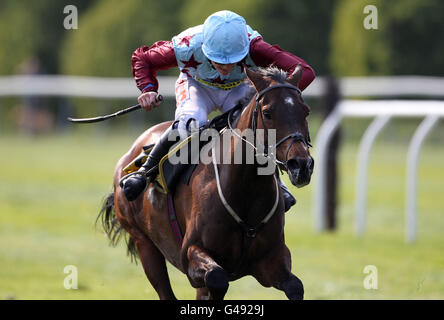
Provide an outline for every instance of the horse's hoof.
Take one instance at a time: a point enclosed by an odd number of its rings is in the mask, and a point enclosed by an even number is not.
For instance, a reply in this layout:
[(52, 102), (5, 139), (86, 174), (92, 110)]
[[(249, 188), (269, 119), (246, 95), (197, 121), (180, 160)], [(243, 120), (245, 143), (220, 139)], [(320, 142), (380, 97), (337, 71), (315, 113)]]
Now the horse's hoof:
[(226, 293), (228, 289), (229, 285), (227, 273), (221, 268), (215, 268), (205, 274), (205, 278), (204, 280), (206, 286), (209, 290), (213, 300), (222, 300)]
[(123, 182), (123, 186), (122, 188), (125, 196), (128, 201), (133, 201), (138, 198), (139, 195), (145, 190), (146, 186), (147, 183), (145, 178), (141, 175), (133, 175)]
[(286, 295), (290, 300), (303, 300), (304, 298), (304, 287), (302, 281), (298, 278), (296, 276), (292, 275), (289, 279), (289, 280), (284, 283), (283, 284), (283, 288), (282, 288)]

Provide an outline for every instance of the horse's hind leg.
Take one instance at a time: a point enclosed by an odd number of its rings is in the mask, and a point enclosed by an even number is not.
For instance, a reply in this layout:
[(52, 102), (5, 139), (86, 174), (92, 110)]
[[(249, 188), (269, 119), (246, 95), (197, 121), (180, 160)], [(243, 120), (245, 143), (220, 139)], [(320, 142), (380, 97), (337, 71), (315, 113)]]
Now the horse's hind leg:
[(284, 245), (282, 245), (281, 249), (276, 251), (271, 255), (257, 264), (253, 271), (253, 275), (263, 286), (268, 287), (272, 286), (285, 292), (286, 296), (291, 300), (302, 300), (304, 295), (304, 288), (301, 280), (293, 274), (291, 272), (291, 257), (288, 248)]
[(165, 300), (175, 300), (176, 298), (172, 290), (164, 257), (160, 251), (148, 237), (144, 236), (135, 239), (135, 243), (138, 250), (139, 256), (146, 275), (151, 284), (156, 291), (160, 299)]
[[(226, 271), (220, 266), (202, 249), (194, 245), (193, 245), (188, 248), (187, 254), (188, 262), (188, 276), (193, 286), (197, 288), (201, 288), (197, 293), (197, 298), (206, 299), (222, 300), (227, 292), (229, 284), (228, 281), (228, 277)], [(209, 291), (209, 295), (205, 294)]]

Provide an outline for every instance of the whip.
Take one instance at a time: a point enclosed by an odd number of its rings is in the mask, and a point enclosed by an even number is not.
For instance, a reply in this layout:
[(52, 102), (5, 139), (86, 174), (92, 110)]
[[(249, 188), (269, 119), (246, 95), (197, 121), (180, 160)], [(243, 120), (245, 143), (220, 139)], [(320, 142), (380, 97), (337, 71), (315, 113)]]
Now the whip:
[[(123, 115), (128, 113), (142, 108), (140, 104), (135, 105), (116, 112), (112, 114), (101, 116), (90, 118), (74, 118), (68, 117), (67, 120), (74, 123), (94, 123), (99, 122)], [(161, 95), (157, 95), (156, 100), (157, 102), (163, 100), (163, 96)]]

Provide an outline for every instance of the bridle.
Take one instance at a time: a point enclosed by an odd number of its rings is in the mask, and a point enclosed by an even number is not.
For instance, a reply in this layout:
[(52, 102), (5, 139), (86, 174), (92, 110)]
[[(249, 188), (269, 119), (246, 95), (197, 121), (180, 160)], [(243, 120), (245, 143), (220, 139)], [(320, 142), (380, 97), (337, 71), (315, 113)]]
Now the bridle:
[[(258, 92), (255, 99), (255, 108), (253, 112), (251, 121), (252, 125), (252, 129), (254, 133), (254, 142), (253, 144), (249, 141), (236, 133), (232, 126), (231, 121), (231, 113), (228, 117), (228, 125), (234, 134), (244, 141), (252, 146), (256, 152), (256, 156), (259, 155), (267, 157), (272, 159), (279, 167), (284, 168), (286, 172), (288, 169), (287, 163), (288, 161), (288, 154), (292, 146), (296, 142), (300, 142), (304, 143), (307, 148), (311, 147), (309, 133), (306, 137), (301, 133), (297, 131), (289, 134), (283, 138), (278, 141), (275, 145), (271, 146), (264, 145), (264, 151), (261, 155), (257, 153), (258, 149), (256, 145), (257, 119), (259, 114), (264, 131), (267, 132), (267, 129), (264, 121), (264, 117), (263, 112), (261, 106), (259, 102), (262, 97), (268, 92), (274, 89), (282, 88), (286, 88), (290, 89), (295, 90), (301, 95), (302, 94), (301, 90), (297, 87), (293, 85), (286, 83), (278, 84), (266, 88)], [(291, 143), (289, 144), (285, 153), (285, 161), (278, 160), (276, 154), (271, 157), (268, 153), (268, 149), (276, 150), (282, 143), (291, 138)], [(268, 136), (267, 141), (268, 143)]]

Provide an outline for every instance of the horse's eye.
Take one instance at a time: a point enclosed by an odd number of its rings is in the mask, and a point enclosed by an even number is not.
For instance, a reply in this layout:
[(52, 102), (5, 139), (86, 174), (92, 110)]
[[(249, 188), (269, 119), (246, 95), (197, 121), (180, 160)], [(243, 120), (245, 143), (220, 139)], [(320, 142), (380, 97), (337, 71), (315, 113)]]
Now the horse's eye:
[(272, 116), (271, 111), (267, 110), (264, 110), (263, 113), (264, 117), (269, 120), (273, 119), (272, 118)]

